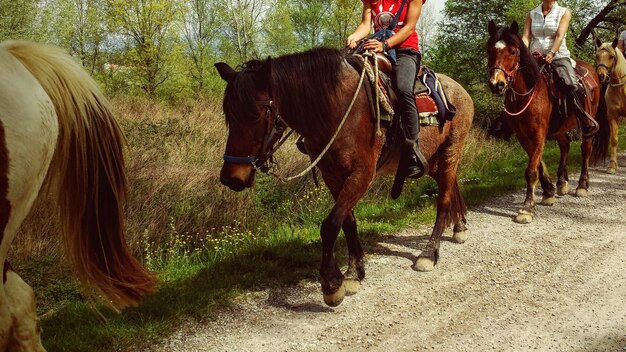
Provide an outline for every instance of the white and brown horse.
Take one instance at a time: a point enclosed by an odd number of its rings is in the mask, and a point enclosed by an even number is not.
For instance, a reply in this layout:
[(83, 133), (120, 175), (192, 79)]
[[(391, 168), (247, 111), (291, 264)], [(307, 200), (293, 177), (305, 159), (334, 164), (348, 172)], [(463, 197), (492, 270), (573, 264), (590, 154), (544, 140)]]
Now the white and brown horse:
[(0, 263), (4, 263), (4, 274), (0, 289), (0, 351), (42, 351), (33, 291), (10, 267), (6, 260), (11, 243), (33, 203), (44, 186), (50, 191), (58, 206), (66, 250), (78, 276), (93, 297), (102, 297), (115, 308), (121, 308), (138, 303), (144, 295), (155, 288), (155, 280), (129, 252), (124, 237), (125, 202), (127, 190), (123, 154), (123, 135), (106, 100), (91, 77), (68, 55), (56, 47), (21, 41), (0, 42)]
[[(611, 43), (603, 43), (598, 39), (596, 42), (597, 47), (596, 58), (596, 69), (602, 82), (608, 85), (605, 96), (606, 102), (607, 116), (609, 123), (607, 127), (599, 131), (599, 133), (610, 133), (610, 146), (609, 150), (610, 160), (607, 171), (610, 173), (615, 173), (618, 167), (617, 158), (618, 134), (618, 122), (620, 117), (626, 117), (626, 59), (620, 51), (616, 50), (617, 44), (617, 38)], [(608, 145), (601, 145), (596, 148), (602, 157), (606, 157)]]

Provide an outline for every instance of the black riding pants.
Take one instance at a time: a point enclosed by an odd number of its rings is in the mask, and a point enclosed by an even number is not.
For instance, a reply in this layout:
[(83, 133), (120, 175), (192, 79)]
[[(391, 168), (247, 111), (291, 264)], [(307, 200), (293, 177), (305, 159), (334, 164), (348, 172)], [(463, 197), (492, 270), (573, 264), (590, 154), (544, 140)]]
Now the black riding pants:
[(580, 93), (582, 87), (579, 83), (576, 77), (575, 72), (569, 57), (564, 57), (557, 59), (553, 60), (553, 64), (555, 68), (555, 73), (559, 78), (561, 86), (567, 93), (571, 92)]
[(414, 94), (413, 94), (416, 76), (418, 68), (421, 63), (421, 52), (410, 49), (397, 49), (396, 54), (397, 60), (393, 65), (392, 80), (398, 99), (398, 104), (399, 112), (403, 119), (407, 139), (413, 140), (417, 140), (419, 128), (418, 112), (416, 106)]

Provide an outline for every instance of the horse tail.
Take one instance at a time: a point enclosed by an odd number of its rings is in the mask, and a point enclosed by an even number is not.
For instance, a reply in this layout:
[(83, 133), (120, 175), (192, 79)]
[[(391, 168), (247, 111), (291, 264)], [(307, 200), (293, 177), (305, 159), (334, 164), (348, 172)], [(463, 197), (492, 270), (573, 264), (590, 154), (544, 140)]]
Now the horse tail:
[(60, 49), (52, 46), (22, 41), (10, 41), (1, 45), (23, 64), (40, 83), (53, 102), (59, 121), (59, 136), (54, 156), (48, 174), (49, 188), (58, 201), (61, 224), (65, 248), (79, 278), (92, 298), (105, 297), (112, 306), (119, 309), (138, 304), (144, 295), (155, 290), (156, 280), (130, 253), (125, 240), (125, 209), (127, 193), (127, 184), (123, 154), (124, 137), (111, 109), (96, 83), (73, 58)]
[(451, 223), (445, 226), (453, 225), (461, 221), (465, 221), (465, 217), (467, 212), (467, 208), (461, 193), (458, 181), (459, 180), (455, 177), (452, 187), (451, 195), (450, 216)]
[(592, 147), (591, 163), (595, 163), (600, 160), (604, 161), (607, 157), (611, 131), (610, 130), (610, 124), (608, 118), (608, 112), (605, 95), (608, 87), (607, 83), (601, 86), (600, 99), (596, 115), (596, 122), (598, 123), (600, 128), (593, 138)]

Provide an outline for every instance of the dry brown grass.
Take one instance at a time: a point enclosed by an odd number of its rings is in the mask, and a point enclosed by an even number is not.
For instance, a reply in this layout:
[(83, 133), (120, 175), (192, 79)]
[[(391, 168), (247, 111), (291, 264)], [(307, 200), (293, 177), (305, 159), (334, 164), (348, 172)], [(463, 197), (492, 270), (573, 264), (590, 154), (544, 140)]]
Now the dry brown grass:
[[(130, 188), (130, 197), (128, 211), (128, 240), (135, 247), (147, 238), (158, 243), (164, 242), (172, 227), (181, 233), (198, 234), (226, 225), (231, 225), (237, 220), (245, 229), (256, 229), (260, 224), (258, 198), (252, 190), (236, 194), (220, 184), (219, 177), (227, 131), (219, 102), (201, 101), (191, 107), (174, 108), (167, 105), (146, 100), (132, 100), (128, 98), (119, 97), (111, 100), (127, 139), (127, 166)], [(15, 242), (12, 257), (21, 258), (46, 254), (58, 253), (57, 232), (54, 216), (54, 201), (44, 199), (38, 201)], [(280, 172), (290, 176), (307, 166), (307, 159), (297, 151), (293, 143), (288, 141), (278, 154)], [(263, 177), (269, 188), (278, 185), (279, 181)], [(288, 186), (294, 189), (301, 186), (296, 180), (294, 185)]]

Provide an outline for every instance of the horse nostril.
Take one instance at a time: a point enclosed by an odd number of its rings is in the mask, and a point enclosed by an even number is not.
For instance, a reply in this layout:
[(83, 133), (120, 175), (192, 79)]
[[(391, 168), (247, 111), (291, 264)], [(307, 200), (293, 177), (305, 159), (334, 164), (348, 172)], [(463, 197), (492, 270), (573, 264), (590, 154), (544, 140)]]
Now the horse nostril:
[(228, 186), (228, 180), (226, 179), (222, 176), (220, 176), (220, 181), (222, 185), (227, 186)]
[(494, 94), (501, 94), (505, 87), (505, 83), (500, 81), (499, 82), (489, 81), (489, 87)]

